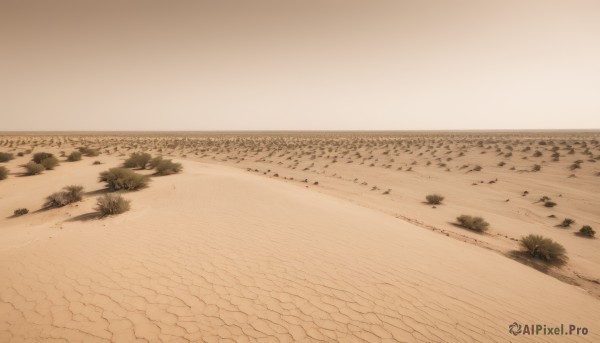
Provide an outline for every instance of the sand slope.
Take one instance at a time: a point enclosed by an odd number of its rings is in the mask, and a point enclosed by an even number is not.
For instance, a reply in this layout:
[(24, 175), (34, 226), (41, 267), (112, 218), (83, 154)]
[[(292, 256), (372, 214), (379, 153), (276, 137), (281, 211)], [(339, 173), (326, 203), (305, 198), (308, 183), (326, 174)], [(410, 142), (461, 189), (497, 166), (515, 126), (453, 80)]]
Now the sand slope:
[[(553, 325), (572, 323), (589, 327), (588, 337), (534, 337), (538, 341), (600, 341), (600, 301), (581, 290), (490, 251), (419, 228), (397, 218), (323, 194), (228, 167), (186, 161), (183, 174), (153, 179), (151, 187), (125, 196), (132, 200), (132, 210), (121, 216), (99, 220), (89, 215), (95, 202), (92, 197), (77, 205), (0, 221), (0, 341), (113, 341), (117, 342), (202, 341), (357, 341), (458, 342), (523, 340), (508, 334), (508, 325), (514, 321)], [(54, 190), (62, 185), (59, 180), (85, 184), (90, 191), (101, 187), (94, 182), (98, 171), (107, 168), (82, 164), (31, 178)], [(1, 208), (14, 207), (22, 195), (10, 193), (0, 199)], [(14, 177), (1, 187), (12, 187), (23, 180)], [(40, 189), (39, 201), (50, 192)]]

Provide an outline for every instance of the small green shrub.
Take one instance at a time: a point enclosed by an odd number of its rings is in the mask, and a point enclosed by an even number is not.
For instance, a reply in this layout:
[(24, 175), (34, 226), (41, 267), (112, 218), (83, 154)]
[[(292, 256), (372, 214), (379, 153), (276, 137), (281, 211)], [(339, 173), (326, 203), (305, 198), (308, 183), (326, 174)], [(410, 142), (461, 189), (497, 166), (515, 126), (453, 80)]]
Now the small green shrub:
[(2, 166), (0, 166), (0, 180), (3, 180), (7, 178), (8, 176), (8, 169), (6, 167)]
[(14, 211), (14, 216), (16, 217), (24, 215), (30, 212), (29, 211), (27, 208), (20, 208), (15, 210)]
[(45, 168), (44, 166), (33, 161), (31, 161), (26, 164), (22, 166), (22, 167), (26, 169), (25, 175), (35, 175), (39, 174), (46, 169)]
[(460, 225), (461, 226), (474, 231), (481, 232), (485, 231), (489, 228), (489, 223), (485, 221), (482, 217), (475, 216), (475, 217), (467, 215), (462, 215), (458, 217), (457, 216), (457, 220)]
[(441, 204), (444, 199), (444, 197), (440, 195), (436, 194), (431, 194), (426, 196), (426, 200), (428, 204), (437, 205)]
[(45, 169), (50, 170), (54, 169), (59, 163), (59, 161), (56, 157), (52, 156), (44, 159), (39, 163), (44, 166)]
[(100, 182), (106, 182), (108, 186), (111, 190), (125, 190), (130, 191), (140, 189), (146, 187), (149, 181), (149, 177), (135, 172), (129, 169), (123, 168), (112, 168), (107, 171), (101, 173), (99, 178)]
[(155, 169), (163, 159), (162, 156), (158, 156), (153, 158), (149, 161), (148, 165), (150, 169)]
[(60, 207), (76, 202), (81, 201), (83, 197), (83, 187), (79, 185), (71, 185), (63, 188), (64, 191), (56, 192), (47, 197), (44, 207)]
[(0, 152), (0, 163), (3, 162), (7, 162), (13, 159), (14, 159), (14, 155), (11, 153)]
[(595, 235), (595, 230), (593, 230), (591, 226), (587, 225), (584, 225), (579, 231), (580, 234), (587, 237), (594, 237)]
[(128, 211), (130, 208), (130, 201), (125, 199), (119, 194), (106, 194), (97, 198), (97, 206), (95, 209), (100, 212), (103, 216), (119, 214)]
[(179, 163), (175, 163), (171, 161), (173, 160), (161, 160), (155, 168), (156, 170), (156, 174), (159, 175), (168, 175), (178, 173), (182, 170), (182, 165)]
[(82, 153), (77, 151), (73, 151), (67, 158), (67, 159), (69, 162), (80, 161), (82, 158)]
[(534, 258), (538, 258), (548, 262), (558, 262), (566, 260), (566, 251), (562, 245), (553, 241), (552, 239), (543, 237), (544, 236), (530, 234), (530, 235), (521, 238), (521, 244), (528, 253)]

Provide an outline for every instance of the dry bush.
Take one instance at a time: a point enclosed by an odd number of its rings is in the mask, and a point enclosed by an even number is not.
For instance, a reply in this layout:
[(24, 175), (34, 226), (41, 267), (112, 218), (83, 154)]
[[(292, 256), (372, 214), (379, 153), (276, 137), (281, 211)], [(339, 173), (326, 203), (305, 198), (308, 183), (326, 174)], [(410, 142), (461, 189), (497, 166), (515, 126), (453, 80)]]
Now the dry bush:
[(441, 204), (444, 199), (444, 197), (440, 195), (436, 194), (429, 194), (431, 195), (427, 195), (426, 198), (427, 203), (433, 205), (437, 205)]
[(178, 173), (182, 170), (182, 165), (179, 163), (175, 163), (171, 161), (173, 160), (161, 160), (155, 167), (157, 176), (158, 175), (169, 175), (173, 174)]
[(0, 163), (3, 162), (7, 162), (13, 159), (14, 159), (14, 155), (11, 153), (0, 152)]
[(123, 166), (126, 168), (135, 168), (146, 169), (146, 165), (149, 163), (152, 158), (150, 154), (146, 153), (139, 153), (135, 152), (137, 153), (132, 153), (128, 159), (124, 162)]
[(27, 208), (20, 208), (15, 210), (14, 209), (13, 215), (16, 217), (24, 215), (30, 212), (29, 211)]
[(595, 236), (595, 231), (592, 227), (588, 225), (584, 225), (579, 231), (580, 235), (591, 238)]
[(42, 152), (38, 152), (40, 153), (35, 153), (32, 158), (32, 160), (36, 163), (41, 164), (42, 160), (52, 157), (54, 157), (54, 155), (50, 153)]
[(74, 151), (67, 157), (67, 161), (72, 162), (76, 161), (80, 161), (82, 158), (82, 153), (77, 151)]
[(119, 194), (106, 194), (97, 198), (97, 205), (95, 209), (103, 215), (103, 216), (119, 214), (128, 211), (130, 208), (130, 201), (125, 199)]
[(544, 206), (550, 208), (555, 207), (557, 204), (555, 202), (551, 201), (546, 201), (545, 203), (544, 201)]
[(77, 149), (79, 150), (78, 151), (86, 156), (90, 157), (94, 157), (99, 155), (101, 153), (96, 149), (92, 149), (88, 147), (81, 147)]
[(107, 171), (100, 173), (99, 182), (106, 182), (109, 188), (114, 191), (117, 190), (125, 190), (130, 191), (140, 189), (146, 187), (149, 181), (149, 177), (135, 172), (129, 169), (123, 168), (112, 168)]
[(544, 236), (530, 234), (530, 235), (521, 238), (521, 244), (528, 254), (529, 253), (533, 258), (538, 258), (548, 262), (563, 262), (566, 258), (566, 251), (562, 245), (552, 240), (553, 239), (542, 237)]
[(83, 186), (77, 185), (71, 185), (63, 188), (64, 191), (56, 192), (47, 197), (44, 207), (60, 207), (76, 202), (81, 201), (83, 197)]
[(26, 169), (25, 175), (35, 175), (39, 174), (46, 169), (45, 168), (44, 166), (33, 161), (31, 161), (26, 164), (22, 166), (22, 167)]
[(0, 166), (0, 180), (3, 180), (7, 178), (8, 176), (8, 169), (6, 167), (2, 166)]
[(489, 224), (482, 217), (465, 215), (462, 215), (457, 218), (458, 223), (463, 227), (474, 231), (481, 232), (488, 230)]
[(565, 227), (570, 227), (575, 221), (573, 219), (569, 218), (565, 218), (561, 224), (560, 225), (560, 226)]

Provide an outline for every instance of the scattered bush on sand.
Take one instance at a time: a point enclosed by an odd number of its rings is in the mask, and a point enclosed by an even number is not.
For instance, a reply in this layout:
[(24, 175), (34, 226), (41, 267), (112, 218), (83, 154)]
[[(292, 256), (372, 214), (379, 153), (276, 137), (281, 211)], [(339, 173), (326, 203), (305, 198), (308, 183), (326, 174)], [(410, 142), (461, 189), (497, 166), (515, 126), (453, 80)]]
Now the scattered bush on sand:
[(579, 231), (579, 233), (583, 236), (590, 237), (590, 238), (595, 236), (595, 231), (592, 227), (588, 225), (584, 225)]
[(140, 189), (146, 187), (149, 181), (149, 177), (135, 172), (129, 169), (123, 168), (112, 168), (108, 170), (100, 173), (99, 182), (106, 182), (110, 190), (114, 191), (119, 190), (125, 190), (130, 191)]
[(72, 162), (76, 161), (80, 161), (82, 158), (82, 153), (77, 151), (74, 151), (67, 157), (67, 161)]
[(95, 209), (100, 212), (102, 216), (113, 215), (122, 213), (128, 211), (130, 208), (130, 201), (125, 199), (119, 194), (106, 194), (97, 198), (97, 206)]
[(81, 201), (83, 197), (83, 186), (77, 185), (71, 185), (63, 188), (64, 191), (56, 192), (47, 197), (44, 207), (60, 207), (76, 202)]
[(94, 157), (99, 155), (101, 153), (96, 149), (92, 149), (88, 147), (81, 147), (77, 149), (79, 150), (78, 151), (86, 156), (90, 157)]
[(39, 174), (46, 169), (45, 168), (44, 166), (33, 161), (31, 161), (24, 165), (23, 166), (26, 170), (25, 174), (28, 175), (35, 175)]
[(7, 178), (8, 176), (8, 169), (6, 167), (2, 166), (0, 166), (0, 180), (3, 180)]
[(444, 197), (440, 195), (436, 194), (429, 194), (431, 195), (427, 195), (426, 198), (427, 203), (433, 205), (437, 205), (441, 204), (444, 199)]
[(136, 152), (131, 154), (129, 158), (124, 162), (123, 166), (126, 168), (135, 168), (146, 169), (146, 165), (149, 163), (152, 158), (150, 154), (146, 153), (140, 153)]
[(161, 160), (155, 168), (156, 170), (156, 174), (159, 175), (169, 175), (173, 174), (178, 173), (182, 170), (182, 165), (179, 163), (175, 163), (171, 161), (173, 160)]
[(148, 164), (150, 169), (155, 169), (163, 159), (162, 156), (158, 156), (153, 158), (148, 162)]
[(36, 163), (41, 164), (41, 161), (47, 158), (54, 157), (54, 155), (50, 153), (42, 152), (38, 152), (40, 153), (35, 153), (32, 158), (32, 160)]
[(15, 210), (14, 211), (14, 216), (16, 217), (24, 215), (30, 212), (29, 211), (27, 208), (20, 208)]
[(460, 225), (461, 226), (474, 231), (481, 232), (488, 230), (489, 224), (482, 217), (465, 215), (460, 215), (462, 216), (457, 217), (457, 220)]
[(575, 221), (573, 219), (569, 218), (565, 218), (560, 225), (560, 226), (565, 227), (570, 227)]
[(13, 159), (14, 159), (14, 155), (11, 153), (0, 152), (0, 163), (5, 162), (7, 162)]
[(551, 201), (546, 201), (544, 204), (545, 207), (551, 208), (556, 206), (557, 204), (555, 202)]
[(540, 235), (535, 235), (531, 234), (521, 238), (521, 244), (526, 251), (532, 257), (541, 259), (547, 262), (560, 262), (566, 260), (566, 251), (562, 245), (549, 238), (544, 237)]

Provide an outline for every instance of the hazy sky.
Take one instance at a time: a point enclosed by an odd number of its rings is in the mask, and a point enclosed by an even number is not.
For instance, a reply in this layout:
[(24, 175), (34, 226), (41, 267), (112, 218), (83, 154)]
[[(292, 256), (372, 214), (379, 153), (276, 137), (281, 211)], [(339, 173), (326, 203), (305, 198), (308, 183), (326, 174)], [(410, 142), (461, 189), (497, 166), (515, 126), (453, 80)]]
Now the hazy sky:
[(600, 128), (600, 0), (484, 1), (377, 1), (289, 0), (267, 1), (90, 0), (62, 1), (0, 0), (0, 130), (348, 130), (471, 129)]

